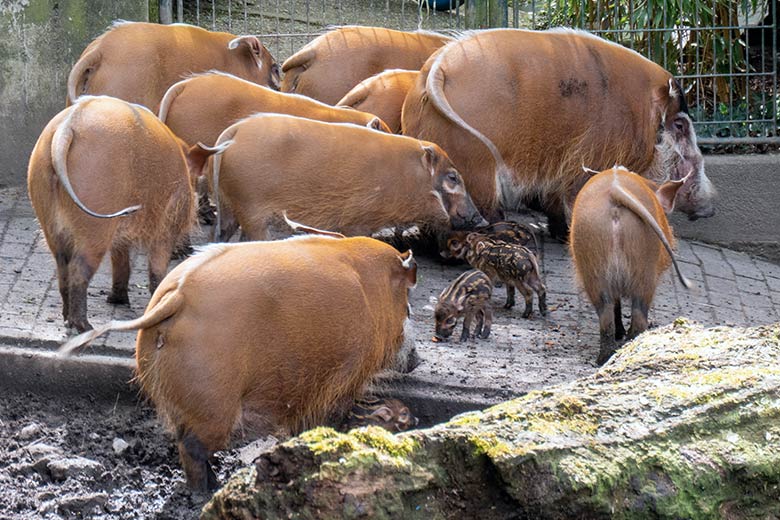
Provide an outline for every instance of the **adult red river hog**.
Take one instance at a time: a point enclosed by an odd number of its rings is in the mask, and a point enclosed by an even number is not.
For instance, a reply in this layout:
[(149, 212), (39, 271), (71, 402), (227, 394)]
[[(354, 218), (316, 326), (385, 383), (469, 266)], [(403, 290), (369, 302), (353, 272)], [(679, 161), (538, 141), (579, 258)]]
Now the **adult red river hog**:
[(399, 361), (399, 356), (414, 343), (404, 332), (408, 314), (408, 290), (416, 283), (416, 266), (410, 251), (403, 254), (383, 242), (364, 237), (299, 236), (280, 241), (210, 245), (172, 270), (155, 292), (143, 316), (133, 321), (113, 322), (71, 340), (60, 349), (66, 353), (110, 330), (139, 330), (136, 343), (137, 377), (142, 389), (155, 404), (160, 415), (175, 434), (180, 457), (189, 485), (199, 489), (216, 487), (216, 477), (208, 462), (210, 454), (227, 446), (231, 434), (286, 436), (322, 423), (332, 414), (346, 412), (375, 374)]
[(159, 118), (168, 125), (175, 134), (190, 144), (202, 143), (211, 144), (215, 143), (221, 132), (235, 122), (258, 112), (288, 114), (328, 122), (352, 123), (390, 132), (390, 128), (375, 115), (357, 110), (333, 107), (304, 96), (282, 93), (225, 73), (214, 72), (194, 76), (178, 82), (168, 89), (160, 105)]
[(316, 38), (285, 61), (281, 68), (284, 73), (281, 90), (305, 95), (329, 104), (335, 104), (361, 81), (387, 69), (419, 70), (431, 54), (453, 39), (446, 36), (424, 31), (406, 32), (377, 27), (346, 26), (335, 29)]
[(403, 134), (438, 143), (452, 157), (478, 207), (493, 218), (502, 209), (512, 210), (532, 197), (540, 197), (557, 234), (565, 234), (564, 214), (568, 215), (576, 193), (588, 178), (582, 165), (601, 170), (618, 163), (656, 182), (681, 179), (693, 171), (692, 177), (678, 193), (676, 207), (693, 219), (712, 216), (714, 190), (704, 171), (703, 162), (682, 90), (667, 71), (635, 52), (584, 32), (562, 28), (543, 32), (511, 29), (499, 29), (471, 33), (447, 46), (427, 61), (404, 103), (402, 118)]
[(336, 230), (350, 235), (369, 235), (384, 228), (407, 224), (424, 224), (436, 228), (461, 228), (485, 223), (464, 187), (462, 179), (446, 155), (438, 146), (415, 139), (379, 132), (357, 125), (328, 123), (279, 114), (257, 114), (228, 127), (218, 138), (216, 146), (226, 151), (215, 156), (208, 173), (217, 204), (220, 239), (227, 240), (236, 229), (222, 224), (219, 210), (225, 205), (232, 210), (246, 237), (253, 240), (269, 239), (269, 227), (286, 211), (290, 218), (319, 228)]
[(80, 332), (91, 328), (86, 313), (88, 285), (107, 250), (111, 251), (113, 283), (107, 302), (117, 304), (128, 303), (129, 250), (132, 245), (142, 245), (149, 254), (149, 288), (152, 293), (165, 275), (173, 247), (187, 235), (193, 221), (192, 174), (200, 171), (208, 155), (214, 151), (196, 146), (190, 149), (145, 107), (109, 97), (82, 96), (75, 104), (56, 115), (46, 126), (33, 149), (28, 172), (28, 188), (31, 201), (49, 247), (55, 257), (59, 288), (63, 303), (63, 316), (67, 324)]
[(627, 335), (622, 323), (621, 298), (628, 298), (631, 303), (631, 323), (628, 332), (629, 340), (648, 328), (647, 314), (653, 299), (659, 277), (673, 261), (679, 279), (686, 288), (690, 285), (681, 272), (673, 255), (674, 237), (665, 215), (673, 210), (677, 193), (689, 182), (688, 178), (666, 181), (660, 186), (621, 167), (614, 167), (592, 177), (580, 191), (574, 203), (570, 240), (571, 251), (578, 280), (598, 313), (600, 329), (600, 350), (597, 362), (603, 365), (615, 351), (617, 341)]
[(237, 36), (228, 33), (207, 31), (201, 28), (183, 24), (162, 25), (149, 23), (120, 21), (115, 23), (111, 28), (88, 45), (70, 72), (67, 85), (67, 103), (71, 104), (82, 94), (105, 94), (148, 107), (156, 113), (163, 95), (170, 86), (190, 74), (215, 69), (230, 73), (258, 84), (279, 88), (280, 81), (278, 64), (256, 36)]
[(337, 104), (337, 106), (347, 106), (379, 116), (390, 128), (393, 133), (401, 133), (401, 112), (405, 97), (419, 75), (419, 71), (414, 71), (395, 69), (385, 71), (364, 80), (347, 93)]

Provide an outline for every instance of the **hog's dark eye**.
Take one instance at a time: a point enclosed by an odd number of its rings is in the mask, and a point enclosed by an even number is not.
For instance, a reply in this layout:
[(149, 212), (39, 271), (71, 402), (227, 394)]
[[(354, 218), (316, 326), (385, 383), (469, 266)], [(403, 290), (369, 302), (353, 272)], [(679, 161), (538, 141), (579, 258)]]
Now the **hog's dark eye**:
[(446, 320), (446, 324), (451, 325), (455, 323), (457, 318), (451, 317)]
[(681, 132), (683, 131), (685, 127), (684, 123), (682, 119), (676, 119), (674, 122), (675, 129)]
[(447, 175), (447, 180), (453, 183), (454, 184), (458, 184), (459, 181), (458, 176), (455, 172), (449, 172)]

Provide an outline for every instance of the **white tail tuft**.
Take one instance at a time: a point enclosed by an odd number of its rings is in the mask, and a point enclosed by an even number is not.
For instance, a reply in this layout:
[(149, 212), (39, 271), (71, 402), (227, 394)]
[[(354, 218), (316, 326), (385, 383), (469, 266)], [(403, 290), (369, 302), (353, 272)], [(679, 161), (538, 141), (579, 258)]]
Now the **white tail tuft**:
[(283, 218), (288, 226), (295, 232), (300, 231), (309, 234), (328, 236), (336, 238), (345, 238), (345, 235), (340, 233), (331, 231), (323, 230), (309, 226), (304, 225), (294, 221), (290, 220), (287, 215), (286, 211), (283, 211), (282, 214)]

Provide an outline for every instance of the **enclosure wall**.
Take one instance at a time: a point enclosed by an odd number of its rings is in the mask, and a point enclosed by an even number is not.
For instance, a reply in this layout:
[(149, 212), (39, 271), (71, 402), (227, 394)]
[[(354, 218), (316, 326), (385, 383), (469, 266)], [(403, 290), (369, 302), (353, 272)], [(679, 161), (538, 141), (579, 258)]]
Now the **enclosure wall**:
[(0, 185), (17, 185), (24, 182), (29, 156), (39, 134), (50, 118), (65, 107), (67, 77), (71, 67), (87, 44), (106, 29), (114, 19), (148, 20), (147, 0), (126, 0), (119, 2), (107, 0), (9, 0), (0, 2)]

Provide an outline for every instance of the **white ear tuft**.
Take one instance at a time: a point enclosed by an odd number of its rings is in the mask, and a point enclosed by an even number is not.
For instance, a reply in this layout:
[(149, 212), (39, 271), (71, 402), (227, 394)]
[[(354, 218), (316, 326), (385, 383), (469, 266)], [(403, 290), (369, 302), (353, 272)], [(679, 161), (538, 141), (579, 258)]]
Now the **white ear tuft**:
[(674, 85), (673, 79), (670, 78), (668, 81), (669, 87), (669, 94), (670, 98), (676, 98), (679, 94), (677, 90)]
[(409, 256), (404, 260), (402, 260), (402, 266), (406, 269), (410, 269), (412, 265), (414, 260), (413, 259), (413, 254), (411, 250), (409, 250)]

